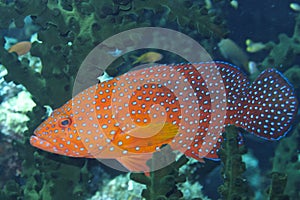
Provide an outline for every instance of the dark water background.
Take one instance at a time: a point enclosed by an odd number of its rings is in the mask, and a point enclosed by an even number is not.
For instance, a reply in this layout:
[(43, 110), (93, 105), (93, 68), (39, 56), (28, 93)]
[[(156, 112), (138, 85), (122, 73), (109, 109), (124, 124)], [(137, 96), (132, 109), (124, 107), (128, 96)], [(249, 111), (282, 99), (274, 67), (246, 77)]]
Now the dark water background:
[(239, 6), (237, 10), (233, 9), (228, 3), (226, 10), (228, 11), (225, 14), (229, 28), (231, 37), (235, 39), (239, 43), (243, 44), (246, 39), (250, 38), (256, 41), (266, 42), (271, 41), (278, 41), (277, 35), (281, 33), (285, 33), (290, 37), (292, 33), (294, 28), (295, 20), (294, 22), (295, 12), (289, 8), (290, 3), (296, 2), (298, 1), (286, 0), (263, 0), (265, 1), (257, 0), (239, 0)]

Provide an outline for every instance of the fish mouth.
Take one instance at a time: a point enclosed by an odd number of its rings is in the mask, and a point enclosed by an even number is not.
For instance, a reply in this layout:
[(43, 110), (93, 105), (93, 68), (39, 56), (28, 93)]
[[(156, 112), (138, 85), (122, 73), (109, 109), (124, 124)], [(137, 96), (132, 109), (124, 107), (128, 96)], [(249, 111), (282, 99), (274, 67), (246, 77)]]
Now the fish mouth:
[(45, 150), (49, 150), (50, 147), (51, 149), (52, 144), (47, 141), (38, 137), (34, 135), (30, 137), (30, 144), (35, 147)]

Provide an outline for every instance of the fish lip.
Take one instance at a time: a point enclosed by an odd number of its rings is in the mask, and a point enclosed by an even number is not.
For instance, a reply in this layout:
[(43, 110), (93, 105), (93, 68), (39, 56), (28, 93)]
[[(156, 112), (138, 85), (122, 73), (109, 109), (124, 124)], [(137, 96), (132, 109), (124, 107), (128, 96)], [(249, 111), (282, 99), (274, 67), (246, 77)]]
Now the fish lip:
[(50, 143), (46, 140), (42, 139), (39, 137), (35, 135), (32, 135), (30, 138), (30, 144), (33, 146), (37, 147), (46, 146), (50, 147), (52, 146), (51, 143)]
[(38, 131), (39, 133), (38, 128), (36, 128), (33, 132), (34, 135), (37, 136), (38, 136)]

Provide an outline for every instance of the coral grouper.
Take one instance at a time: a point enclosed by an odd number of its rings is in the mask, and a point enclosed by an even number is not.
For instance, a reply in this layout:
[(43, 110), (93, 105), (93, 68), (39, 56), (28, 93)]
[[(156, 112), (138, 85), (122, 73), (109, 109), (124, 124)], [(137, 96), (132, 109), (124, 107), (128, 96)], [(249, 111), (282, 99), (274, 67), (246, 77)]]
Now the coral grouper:
[(235, 67), (227, 63), (221, 62), (210, 62), (206, 63), (170, 65), (161, 65), (129, 72), (113, 79), (90, 87), (80, 93), (61, 107), (55, 110), (35, 131), (30, 140), (32, 145), (43, 150), (72, 157), (88, 157), (116, 159), (131, 171), (144, 171), (145, 159), (138, 159), (142, 156), (148, 159), (154, 151), (158, 151), (163, 144), (169, 144), (172, 148), (198, 160), (203, 158), (218, 159), (217, 152), (223, 139), (222, 134), (225, 126), (231, 124), (244, 129), (250, 133), (269, 140), (277, 140), (286, 134), (289, 130), (297, 112), (297, 101), (292, 87), (280, 73), (273, 69), (268, 69), (261, 73), (255, 81), (251, 84), (245, 74)]

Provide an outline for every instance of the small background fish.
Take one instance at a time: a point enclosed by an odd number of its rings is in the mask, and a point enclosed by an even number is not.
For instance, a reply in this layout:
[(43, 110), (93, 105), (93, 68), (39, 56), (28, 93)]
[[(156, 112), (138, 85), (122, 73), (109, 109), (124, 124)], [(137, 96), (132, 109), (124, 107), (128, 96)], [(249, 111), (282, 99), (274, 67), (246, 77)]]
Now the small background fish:
[(244, 70), (246, 70), (246, 72), (249, 72), (248, 65), (249, 59), (247, 53), (232, 40), (228, 38), (226, 39), (222, 39), (218, 44), (218, 45), (220, 52), (224, 58), (228, 59), (235, 65), (243, 67)]
[(142, 63), (153, 63), (158, 61), (162, 59), (163, 57), (163, 55), (159, 53), (155, 52), (149, 52), (145, 53), (138, 57), (134, 57), (136, 60), (131, 64)]
[(32, 44), (31, 46), (31, 42), (27, 41), (23, 41), (19, 42), (11, 46), (8, 50), (8, 52), (14, 52), (18, 54), (18, 56), (24, 55), (25, 54), (29, 52), (31, 48)]

